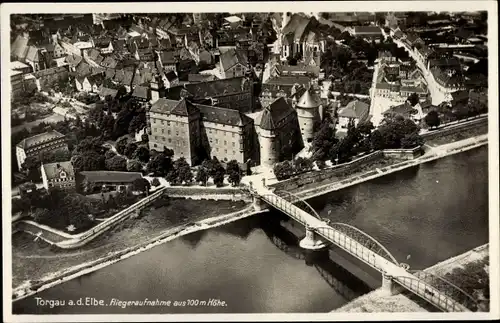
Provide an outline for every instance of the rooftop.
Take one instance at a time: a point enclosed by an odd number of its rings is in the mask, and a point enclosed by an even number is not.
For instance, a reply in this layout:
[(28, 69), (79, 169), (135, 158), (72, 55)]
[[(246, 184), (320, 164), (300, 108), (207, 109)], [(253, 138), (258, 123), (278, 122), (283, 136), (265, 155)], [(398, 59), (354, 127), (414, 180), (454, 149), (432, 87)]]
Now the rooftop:
[(363, 119), (367, 117), (369, 112), (369, 105), (365, 103), (358, 100), (355, 100), (350, 102), (343, 108), (338, 112), (339, 117), (352, 118)]
[(68, 177), (74, 177), (75, 174), (72, 163), (69, 161), (62, 161), (64, 162), (60, 162), (44, 164), (43, 163), (42, 167), (47, 177), (47, 179), (59, 178), (62, 171), (64, 171)]
[(260, 121), (260, 128), (266, 130), (274, 130), (278, 126), (279, 122), (289, 115), (296, 112), (287, 101), (287, 100), (281, 97), (277, 99), (264, 109)]
[(131, 183), (135, 180), (142, 177), (142, 173), (138, 172), (131, 172), (109, 171), (81, 171), (80, 173), (84, 178), (90, 182), (111, 183)]
[(47, 132), (41, 134), (35, 135), (31, 137), (23, 139), (22, 141), (17, 144), (17, 146), (23, 148), (24, 150), (32, 148), (46, 142), (66, 137), (64, 135), (54, 130), (51, 131)]

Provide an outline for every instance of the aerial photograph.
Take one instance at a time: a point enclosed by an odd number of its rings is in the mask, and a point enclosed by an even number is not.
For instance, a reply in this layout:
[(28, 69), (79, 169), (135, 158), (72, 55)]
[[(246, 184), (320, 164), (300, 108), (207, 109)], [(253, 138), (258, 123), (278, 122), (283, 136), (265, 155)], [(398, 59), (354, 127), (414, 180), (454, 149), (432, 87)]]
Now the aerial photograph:
[(10, 97), (10, 142), (10, 193), (11, 211), (2, 217), (11, 225), (11, 299), (13, 316), (49, 314), (115, 314), (376, 313), (490, 312), (490, 269), (488, 136), (488, 11), (296, 12), (231, 12), (227, 12), (10, 14), (10, 40), (3, 38), (3, 46), (10, 46), (10, 67), (4, 66)]

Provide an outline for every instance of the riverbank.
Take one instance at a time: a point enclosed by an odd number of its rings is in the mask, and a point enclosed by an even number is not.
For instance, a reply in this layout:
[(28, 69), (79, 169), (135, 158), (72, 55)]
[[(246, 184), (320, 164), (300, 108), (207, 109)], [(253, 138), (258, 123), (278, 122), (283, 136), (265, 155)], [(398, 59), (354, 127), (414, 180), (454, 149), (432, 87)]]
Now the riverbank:
[(52, 273), (45, 276), (37, 282), (27, 282), (19, 286), (13, 290), (13, 301), (20, 300), (33, 295), (46, 289), (87, 274), (133, 256), (139, 253), (150, 249), (164, 243), (195, 232), (219, 226), (267, 211), (254, 211), (252, 205), (242, 210), (232, 213), (210, 218), (186, 225), (168, 229), (161, 234), (145, 242), (132, 247), (117, 252), (109, 253), (106, 256), (99, 259), (68, 268), (62, 271)]
[(179, 228), (202, 221), (216, 218), (251, 208), (246, 202), (222, 201), (201, 201), (181, 199), (169, 199), (168, 204), (143, 212), (140, 217), (128, 219), (88, 244), (77, 250), (64, 250), (54, 247), (40, 240), (34, 241), (33, 237), (27, 234), (21, 233), (14, 234), (12, 238), (12, 272), (13, 286), (23, 286), (38, 285), (50, 277), (56, 276), (61, 273), (86, 263), (96, 261), (113, 253), (119, 252), (148, 242), (170, 232)]
[[(332, 183), (331, 179), (309, 185), (290, 190), (291, 192), (304, 199), (310, 199), (316, 197), (351, 186), (356, 185), (380, 177), (425, 163), (456, 154), (480, 147), (488, 144), (488, 134), (481, 135), (437, 146), (431, 147), (423, 156), (411, 160), (401, 161), (393, 159), (385, 159), (381, 161), (376, 161), (364, 167), (361, 167), (360, 170), (349, 175), (349, 177), (341, 178)], [(376, 166), (380, 164), (381, 168)]]
[[(429, 311), (424, 306), (423, 301), (413, 299), (411, 294), (405, 293), (389, 296), (380, 288), (358, 298), (351, 302), (331, 312), (334, 313), (351, 313), (368, 312), (372, 313), (377, 312), (425, 312)], [(489, 253), (489, 245), (484, 245), (449, 259), (436, 264), (424, 270), (425, 271), (441, 277), (446, 277), (446, 279), (451, 281), (450, 273), (457, 269), (464, 269), (469, 265), (482, 261), (488, 257)]]

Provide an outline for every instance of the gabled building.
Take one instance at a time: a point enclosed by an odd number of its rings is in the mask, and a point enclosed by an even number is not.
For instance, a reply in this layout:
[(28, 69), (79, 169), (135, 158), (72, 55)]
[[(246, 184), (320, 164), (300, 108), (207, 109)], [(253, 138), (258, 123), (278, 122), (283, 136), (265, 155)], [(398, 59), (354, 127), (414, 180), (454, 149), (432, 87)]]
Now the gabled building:
[(240, 163), (244, 163), (252, 156), (253, 130), (253, 120), (238, 111), (194, 103), (187, 99), (175, 100), (161, 98), (153, 104), (147, 115), (150, 122), (150, 128), (149, 145), (152, 150), (162, 151), (165, 147), (174, 150), (175, 156), (184, 157), (192, 165), (200, 163), (203, 157), (215, 156), (222, 161), (236, 160)]
[(162, 73), (162, 78), (166, 88), (169, 88), (174, 87), (179, 85), (179, 80), (177, 75), (175, 72), (170, 70), (165, 73)]
[(41, 174), (43, 186), (47, 191), (53, 188), (56, 188), (64, 190), (75, 190), (75, 173), (71, 161), (65, 161), (63, 162), (58, 162), (54, 163), (42, 164), (41, 169)]
[(40, 134), (24, 139), (16, 145), (16, 154), (18, 166), (19, 170), (27, 157), (36, 157), (43, 153), (56, 151), (63, 150), (68, 151), (68, 146), (64, 135), (56, 131), (51, 131)]
[(245, 76), (250, 70), (250, 66), (248, 60), (248, 58), (244, 52), (235, 50), (236, 49), (231, 49), (221, 54), (220, 59), (220, 73), (223, 78), (228, 78)]
[(338, 112), (338, 122), (337, 126), (339, 130), (343, 130), (346, 131), (350, 122), (353, 122), (356, 127), (360, 122), (369, 121), (369, 112), (370, 108), (368, 104), (365, 103), (358, 100), (350, 101), (344, 108), (341, 108)]

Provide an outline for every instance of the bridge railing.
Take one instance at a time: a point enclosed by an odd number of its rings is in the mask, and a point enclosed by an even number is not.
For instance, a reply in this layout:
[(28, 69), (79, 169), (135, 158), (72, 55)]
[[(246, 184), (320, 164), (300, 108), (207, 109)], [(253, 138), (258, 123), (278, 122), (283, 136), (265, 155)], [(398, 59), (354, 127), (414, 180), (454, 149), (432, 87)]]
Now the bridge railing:
[(458, 302), (436, 288), (429, 284), (417, 278), (401, 276), (398, 276), (393, 278), (395, 281), (405, 288), (413, 292), (414, 293), (443, 311), (450, 312), (460, 312), (467, 311), (467, 308)]

